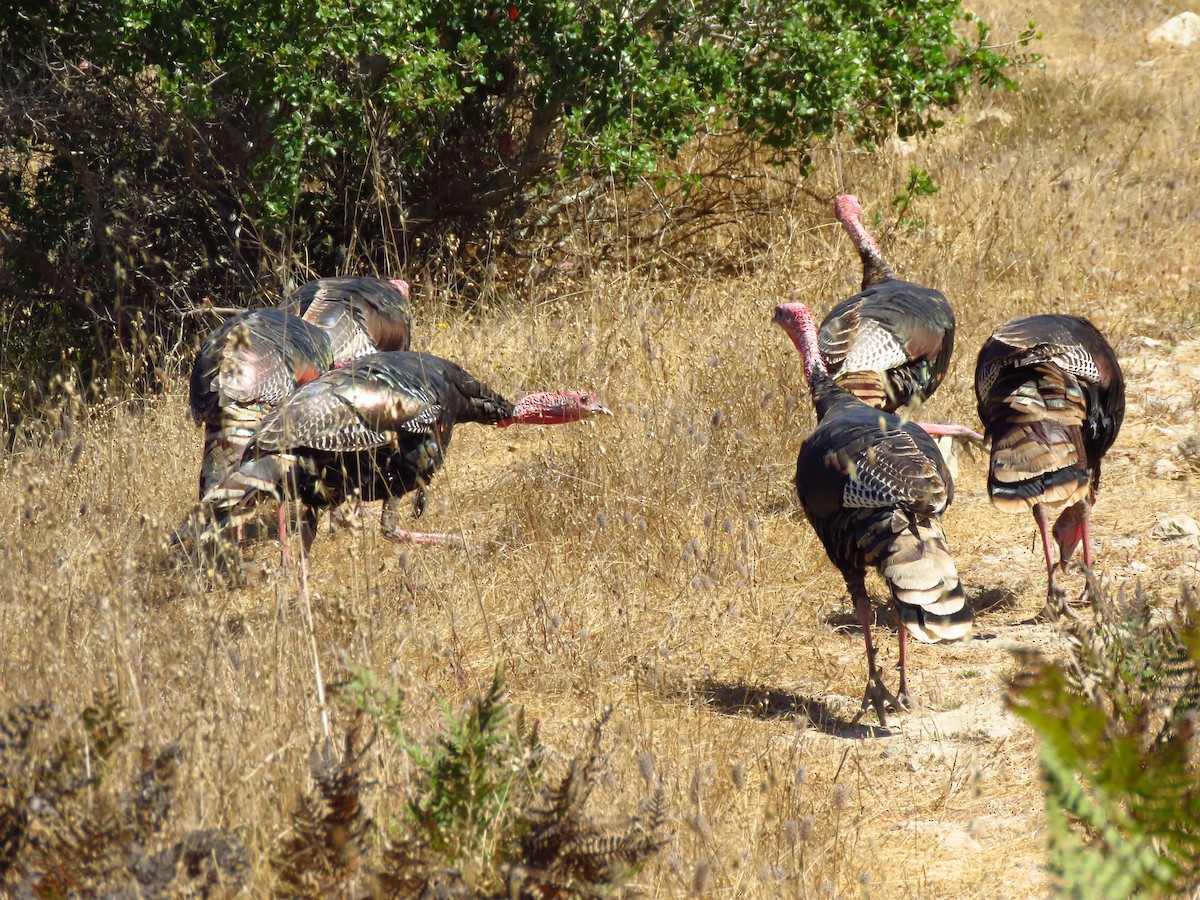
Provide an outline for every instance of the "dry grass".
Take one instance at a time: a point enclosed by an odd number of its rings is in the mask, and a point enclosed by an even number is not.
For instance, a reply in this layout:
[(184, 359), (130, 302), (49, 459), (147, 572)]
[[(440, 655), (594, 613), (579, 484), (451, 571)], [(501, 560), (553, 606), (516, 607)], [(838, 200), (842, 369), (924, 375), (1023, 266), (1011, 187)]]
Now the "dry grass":
[[(976, 642), (913, 650), (917, 710), (883, 733), (850, 724), (866, 672), (860, 636), (848, 624), (844, 587), (794, 502), (790, 483), (797, 447), (813, 420), (794, 350), (768, 319), (775, 301), (794, 290), (820, 310), (856, 289), (859, 263), (826, 206), (780, 180), (774, 210), (708, 235), (707, 257), (723, 264), (657, 267), (650, 257), (594, 266), (585, 278), (541, 283), (521, 302), (464, 315), (434, 300), (420, 309), (417, 345), (457, 360), (507, 393), (565, 385), (595, 389), (618, 415), (569, 429), (460, 430), (422, 525), (468, 533), (477, 551), (398, 550), (368, 529), (320, 534), (311, 573), (318, 647), (328, 676), (343, 658), (371, 665), (405, 685), (411, 722), (419, 728), (437, 722), (436, 697), (459, 701), (485, 690), (499, 661), (514, 699), (540, 720), (552, 760), (577, 749), (591, 719), (611, 703), (612, 794), (635, 795), (639, 755), (651, 754), (675, 814), (676, 842), (638, 877), (648, 895), (1026, 896), (1044, 891), (1041, 800), (1031, 734), (1000, 706), (1010, 642), (1053, 645), (1051, 628), (1019, 624), (1041, 607), (1045, 583), (1031, 521), (994, 512), (984, 494), (983, 460), (965, 460), (946, 527), (969, 593), (980, 607)], [(1044, 31), (1045, 71), (1027, 73), (1024, 93), (978, 99), (938, 137), (872, 154), (826, 152), (806, 186), (821, 195), (848, 188), (886, 216), (880, 242), (898, 271), (942, 288), (959, 310), (958, 355), (928, 414), (971, 423), (973, 355), (991, 329), (1012, 315), (1052, 310), (1090, 315), (1115, 341), (1130, 383), (1130, 412), (1107, 469), (1096, 524), (1101, 569), (1110, 577), (1142, 576), (1151, 594), (1175, 598), (1180, 578), (1200, 579), (1197, 547), (1148, 536), (1157, 515), (1196, 514), (1197, 492), (1175, 447), (1200, 411), (1200, 284), (1194, 254), (1200, 242), (1200, 77), (1195, 52), (1150, 52), (1140, 36), (1172, 12), (1159, 3), (1010, 5), (991, 0), (978, 9), (1002, 34), (1033, 16)], [(157, 547), (192, 502), (200, 440), (187, 417), (183, 377), (165, 397), (83, 405), (68, 436), (18, 450), (0, 468), (0, 677), (5, 701), (51, 697), (67, 709), (84, 706), (96, 688), (114, 684), (128, 708), (134, 737), (156, 746), (178, 739), (187, 752), (179, 803), (191, 827), (239, 827), (256, 860), (251, 884), (263, 890), (321, 726), (294, 579), (265, 577), (240, 588), (195, 589), (156, 566)], [(910, 206), (908, 224), (887, 217), (912, 165), (927, 168), (942, 190)], [(387, 785), (409, 776), (391, 755), (376, 774)], [(268, 572), (279, 558), (269, 542), (250, 551)], [(884, 658), (894, 660), (895, 642), (884, 630)]]

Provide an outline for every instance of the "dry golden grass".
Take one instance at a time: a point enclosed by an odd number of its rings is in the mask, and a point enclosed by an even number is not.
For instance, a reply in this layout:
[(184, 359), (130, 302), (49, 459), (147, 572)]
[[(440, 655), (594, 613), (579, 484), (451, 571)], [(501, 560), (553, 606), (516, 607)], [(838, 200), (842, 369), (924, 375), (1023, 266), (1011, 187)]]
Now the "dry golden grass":
[[(673, 808), (677, 840), (637, 878), (647, 895), (1021, 897), (1045, 892), (1041, 800), (1032, 734), (1001, 708), (1011, 642), (1053, 646), (1051, 627), (1020, 624), (1042, 606), (1045, 579), (1031, 519), (998, 514), (984, 496), (984, 460), (965, 459), (946, 529), (978, 616), (978, 640), (958, 647), (914, 647), (911, 662), (920, 709), (896, 720), (889, 734), (851, 724), (866, 667), (842, 583), (795, 503), (790, 482), (800, 441), (814, 421), (794, 349), (769, 320), (773, 304), (793, 290), (820, 311), (856, 289), (860, 265), (828, 206), (779, 180), (771, 210), (709, 235), (703, 263), (657, 267), (652, 257), (594, 264), (586, 276), (533, 286), (526, 299), (466, 316), (435, 300), (420, 307), (416, 346), (453, 358), (506, 393), (562, 386), (595, 388), (617, 416), (564, 429), (459, 430), (421, 527), (467, 533), (477, 550), (397, 549), (368, 528), (321, 533), (313, 549), (311, 581), (318, 647), (327, 678), (344, 658), (369, 665), (405, 685), (410, 721), (418, 731), (437, 722), (436, 697), (458, 702), (485, 689), (498, 662), (515, 700), (540, 721), (553, 761), (577, 749), (592, 718), (611, 703), (612, 795), (636, 796), (640, 754), (651, 754)], [(1023, 93), (976, 98), (939, 136), (871, 154), (826, 151), (806, 187), (825, 196), (849, 189), (886, 218), (878, 236), (899, 272), (943, 289), (958, 309), (957, 359), (927, 415), (972, 423), (974, 354), (990, 330), (1010, 316), (1051, 310), (1089, 315), (1115, 342), (1129, 380), (1129, 415), (1109, 462), (1096, 518), (1099, 567), (1110, 578), (1142, 577), (1151, 593), (1173, 600), (1181, 578), (1200, 579), (1198, 548), (1149, 536), (1157, 515), (1197, 514), (1196, 479), (1174, 448), (1200, 413), (1200, 285), (1194, 253), (1200, 244), (1200, 72), (1195, 51), (1150, 51), (1141, 35), (1172, 13), (1160, 3), (979, 5), (1000, 36), (1033, 17), (1044, 31), (1045, 70), (1025, 73)], [(20, 449), (0, 464), (0, 681), (5, 701), (49, 696), (68, 710), (83, 706), (97, 687), (114, 684), (130, 709), (136, 739), (156, 746), (177, 738), (187, 751), (180, 804), (190, 827), (239, 827), (256, 857), (252, 886), (263, 891), (321, 723), (294, 576), (202, 590), (156, 568), (159, 544), (193, 502), (200, 438), (187, 417), (183, 376), (174, 392), (144, 400), (83, 406), (69, 436)], [(929, 170), (941, 190), (908, 210), (924, 224), (897, 224), (889, 202), (914, 164)], [(385, 786), (405, 779), (404, 763), (389, 755), (376, 775)], [(267, 541), (247, 551), (269, 573), (279, 560)], [(895, 636), (881, 629), (885, 665), (895, 660)]]

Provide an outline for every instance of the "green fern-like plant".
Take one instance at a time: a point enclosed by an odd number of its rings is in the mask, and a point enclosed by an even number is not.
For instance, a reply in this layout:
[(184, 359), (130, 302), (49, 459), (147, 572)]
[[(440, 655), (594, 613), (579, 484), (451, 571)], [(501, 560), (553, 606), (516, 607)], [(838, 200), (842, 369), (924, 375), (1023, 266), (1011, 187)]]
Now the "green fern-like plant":
[(1068, 652), (1062, 661), (1031, 655), (1010, 685), (1010, 706), (1035, 729), (1041, 740), (1040, 761), (1047, 802), (1050, 867), (1064, 896), (1114, 898), (1135, 894), (1174, 896), (1200, 884), (1200, 757), (1195, 725), (1200, 711), (1200, 632), (1194, 599), (1186, 591), (1180, 605), (1166, 617), (1148, 603), (1140, 587), (1132, 598), (1112, 594), (1093, 583), (1094, 621), (1077, 619), (1067, 624)]
[(443, 706), (443, 731), (430, 748), (408, 741), (404, 747), (419, 769), (416, 789), (406, 807), (422, 843), (452, 863), (464, 858), (493, 858), (500, 840), (511, 836), (519, 824), (524, 805), (540, 786), (541, 747), (535, 729), (526, 726), (522, 712), (511, 713), (503, 681), (498, 668), (487, 694), (472, 701), (466, 713), (458, 716), (447, 706)]

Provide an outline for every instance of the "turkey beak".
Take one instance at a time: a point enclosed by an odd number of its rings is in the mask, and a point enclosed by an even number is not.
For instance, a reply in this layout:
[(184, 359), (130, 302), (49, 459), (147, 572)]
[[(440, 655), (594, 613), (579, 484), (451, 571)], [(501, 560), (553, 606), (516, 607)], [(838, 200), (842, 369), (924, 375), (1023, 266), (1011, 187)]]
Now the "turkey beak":
[(615, 415), (610, 409), (600, 404), (597, 404), (593, 411), (594, 414), (601, 414), (611, 416)]

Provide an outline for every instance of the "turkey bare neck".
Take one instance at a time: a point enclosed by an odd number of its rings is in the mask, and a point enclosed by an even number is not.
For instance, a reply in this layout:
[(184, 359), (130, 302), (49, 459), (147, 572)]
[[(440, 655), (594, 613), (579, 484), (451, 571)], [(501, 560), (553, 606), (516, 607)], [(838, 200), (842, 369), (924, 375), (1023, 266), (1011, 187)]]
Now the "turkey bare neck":
[(841, 399), (849, 396), (846, 391), (836, 385), (829, 376), (819, 348), (816, 326), (811, 311), (807, 306), (797, 303), (779, 304), (775, 309), (774, 322), (782, 327), (794, 343), (802, 358), (807, 379), (819, 422)]
[(835, 200), (835, 215), (852, 240), (861, 259), (863, 270), (861, 288), (865, 290), (870, 287), (886, 281), (895, 279), (895, 275), (884, 259), (878, 244), (862, 223), (863, 211), (855, 195), (843, 194)]

